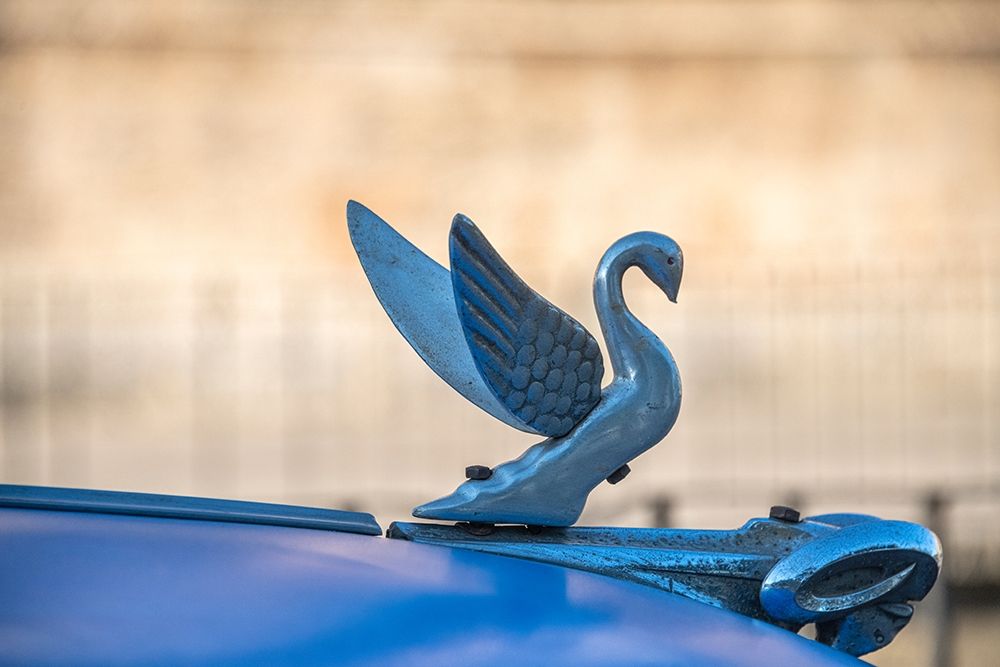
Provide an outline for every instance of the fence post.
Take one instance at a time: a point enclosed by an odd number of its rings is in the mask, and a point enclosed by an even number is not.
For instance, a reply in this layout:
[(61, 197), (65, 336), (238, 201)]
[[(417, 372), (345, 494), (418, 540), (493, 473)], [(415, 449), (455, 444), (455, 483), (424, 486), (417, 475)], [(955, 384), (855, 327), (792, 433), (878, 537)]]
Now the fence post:
[(671, 500), (668, 496), (657, 496), (652, 499), (650, 503), (650, 507), (652, 511), (652, 526), (663, 528), (670, 527), (672, 520), (672, 510), (673, 504)]
[[(947, 573), (943, 568), (937, 582), (927, 599), (925, 607), (933, 625), (931, 634), (933, 643), (931, 664), (935, 667), (951, 667), (953, 660), (953, 622)], [(941, 492), (935, 491), (927, 495), (924, 501), (925, 520), (927, 525), (940, 539), (945, 557), (947, 557), (947, 519), (948, 501)]]

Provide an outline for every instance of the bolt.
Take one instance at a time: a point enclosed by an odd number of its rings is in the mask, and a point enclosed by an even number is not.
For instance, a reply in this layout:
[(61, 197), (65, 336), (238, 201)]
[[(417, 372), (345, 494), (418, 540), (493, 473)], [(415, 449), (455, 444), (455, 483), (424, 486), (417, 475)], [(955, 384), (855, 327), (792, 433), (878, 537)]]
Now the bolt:
[(801, 521), (800, 514), (798, 510), (785, 506), (778, 505), (776, 506), (772, 506), (769, 513), (769, 517), (776, 520), (792, 523), (797, 523)]
[(489, 479), (492, 475), (493, 471), (489, 466), (477, 465), (473, 465), (465, 468), (465, 475), (468, 479), (480, 481)]
[(609, 476), (606, 479), (607, 482), (614, 485), (625, 479), (631, 471), (630, 467), (626, 464), (616, 470)]

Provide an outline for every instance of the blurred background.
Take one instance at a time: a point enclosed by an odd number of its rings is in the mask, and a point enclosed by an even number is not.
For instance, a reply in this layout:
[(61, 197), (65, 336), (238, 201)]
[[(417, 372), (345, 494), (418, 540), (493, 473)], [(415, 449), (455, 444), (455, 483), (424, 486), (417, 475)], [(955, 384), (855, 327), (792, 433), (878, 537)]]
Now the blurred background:
[(397, 334), (371, 292), (349, 242), (343, 213), (348, 197), (363, 201), (444, 264), (450, 219), (457, 210), (469, 214), (528, 283), (597, 332), (589, 285), (597, 261), (610, 242), (638, 228), (666, 232), (684, 247), (686, 272), (677, 306), (640, 275), (625, 281), (628, 302), (673, 350), (686, 385), (681, 417), (666, 441), (635, 461), (627, 481), (595, 490), (582, 523), (729, 528), (784, 502), (809, 513), (850, 510), (929, 523), (946, 543), (944, 580), (896, 643), (871, 657), (877, 665), (988, 665), (1000, 648), (1000, 68), (1000, 5), (992, 2), (850, 1), (459, 1), (99, 0), (0, 1), (0, 481), (230, 497), (364, 509), (386, 525), (417, 504), (453, 490), (468, 463), (494, 465), (515, 456), (534, 440), (481, 413), (439, 380)]

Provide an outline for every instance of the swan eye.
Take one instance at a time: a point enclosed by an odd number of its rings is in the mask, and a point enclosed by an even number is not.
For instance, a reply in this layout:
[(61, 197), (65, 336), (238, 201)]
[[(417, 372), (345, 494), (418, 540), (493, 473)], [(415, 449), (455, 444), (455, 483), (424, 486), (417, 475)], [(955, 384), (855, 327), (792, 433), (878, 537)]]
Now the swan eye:
[(675, 261), (673, 257), (668, 257), (667, 259), (667, 263), (668, 265), (672, 265), (676, 262)]

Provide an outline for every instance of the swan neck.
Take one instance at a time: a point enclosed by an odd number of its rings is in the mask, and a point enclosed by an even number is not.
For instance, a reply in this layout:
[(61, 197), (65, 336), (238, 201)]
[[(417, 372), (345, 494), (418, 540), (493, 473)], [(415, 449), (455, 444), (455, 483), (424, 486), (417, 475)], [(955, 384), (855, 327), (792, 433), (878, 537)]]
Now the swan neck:
[(627, 375), (634, 366), (628, 358), (635, 350), (635, 343), (650, 331), (629, 311), (623, 295), (622, 280), (625, 273), (630, 267), (638, 265), (637, 249), (633, 247), (621, 247), (617, 243), (607, 251), (599, 264), (595, 275), (594, 288), (595, 307), (608, 351), (616, 376)]

